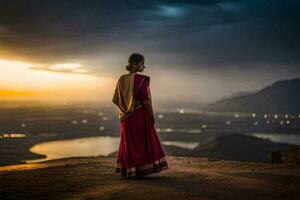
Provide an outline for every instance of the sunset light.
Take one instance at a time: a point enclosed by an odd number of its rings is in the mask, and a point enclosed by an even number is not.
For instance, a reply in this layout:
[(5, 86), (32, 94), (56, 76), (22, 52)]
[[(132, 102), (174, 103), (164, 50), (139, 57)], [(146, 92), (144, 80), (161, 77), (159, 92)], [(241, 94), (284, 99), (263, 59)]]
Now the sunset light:
[(115, 1), (85, 0), (0, 0), (0, 200), (13, 199), (53, 199), (57, 200), (72, 199), (145, 199), (185, 200), (204, 199), (249, 200), (300, 199), (300, 89), (300, 0), (255, 0), (251, 1), (233, 0)]
[(99, 94), (106, 94), (108, 99), (109, 88), (113, 81), (113, 79), (96, 76), (86, 73), (87, 71), (79, 64), (59, 64), (51, 65), (46, 69), (42, 69), (40, 65), (18, 61), (10, 60), (0, 60), (0, 67), (1, 71), (0, 78), (0, 94), (1, 98), (24, 98), (55, 99), (78, 98), (83, 100), (86, 99), (97, 99)]

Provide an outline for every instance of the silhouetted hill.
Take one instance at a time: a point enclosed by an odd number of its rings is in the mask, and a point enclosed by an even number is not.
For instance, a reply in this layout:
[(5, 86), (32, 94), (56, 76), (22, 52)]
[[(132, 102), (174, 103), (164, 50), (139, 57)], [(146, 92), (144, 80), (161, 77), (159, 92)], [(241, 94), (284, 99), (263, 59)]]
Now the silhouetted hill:
[(269, 113), (285, 113), (296, 114), (300, 113), (300, 80), (298, 77), (297, 79), (285, 80), (276, 82), (270, 86), (268, 86), (257, 92), (227, 99), (218, 101), (208, 105), (205, 109), (207, 110), (216, 111), (239, 112), (246, 112)]
[(218, 136), (209, 142), (196, 148), (195, 151), (198, 152), (199, 157), (206, 157), (219, 159), (230, 160), (246, 161), (257, 162), (268, 162), (268, 157), (272, 151), (278, 151), (278, 150), (283, 152), (288, 150), (292, 145), (280, 143), (275, 143), (267, 139), (263, 139), (252, 136), (243, 135), (237, 134), (230, 135), (222, 135)]
[(289, 149), (295, 147), (295, 145), (273, 142), (268, 139), (258, 138), (250, 135), (236, 134), (231, 134), (229, 135), (221, 135), (215, 136), (206, 141), (199, 145), (193, 150), (180, 148), (175, 146), (163, 145), (163, 147), (167, 155), (189, 157), (204, 157), (213, 159), (232, 160), (236, 161), (253, 162), (269, 162), (269, 157), (272, 151), (280, 151), (285, 154)]

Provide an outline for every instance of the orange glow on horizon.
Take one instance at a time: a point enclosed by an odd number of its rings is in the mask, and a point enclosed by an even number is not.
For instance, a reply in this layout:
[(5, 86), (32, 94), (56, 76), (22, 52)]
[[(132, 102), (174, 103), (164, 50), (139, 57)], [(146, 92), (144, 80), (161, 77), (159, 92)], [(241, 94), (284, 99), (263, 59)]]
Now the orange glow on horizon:
[(21, 91), (6, 89), (1, 89), (0, 87), (0, 97), (3, 98), (19, 97), (31, 97), (35, 96), (35, 93), (30, 91)]
[(30, 63), (26, 63), (18, 61), (8, 60), (0, 60), (0, 98), (20, 99), (24, 98), (29, 99), (31, 98), (36, 99), (67, 99), (74, 100), (72, 99), (92, 100), (101, 98), (103, 100), (109, 100), (112, 94), (111, 88), (114, 82), (114, 79), (109, 77), (101, 77), (90, 74), (82, 74), (77, 72), (85, 72), (85, 68), (76, 63), (70, 64), (63, 64), (65, 63), (50, 66), (50, 70), (71, 70), (75, 73), (66, 73), (58, 71), (52, 71), (37, 69), (36, 65)]

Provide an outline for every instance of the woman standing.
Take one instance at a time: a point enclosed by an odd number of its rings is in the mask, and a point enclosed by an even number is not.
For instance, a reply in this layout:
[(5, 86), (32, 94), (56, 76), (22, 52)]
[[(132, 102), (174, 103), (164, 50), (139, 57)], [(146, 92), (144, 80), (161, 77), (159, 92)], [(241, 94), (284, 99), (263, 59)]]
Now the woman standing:
[(121, 173), (122, 176), (127, 178), (134, 179), (137, 177), (167, 169), (168, 165), (163, 149), (161, 145), (154, 126), (155, 122), (155, 119), (152, 107), (150, 88), (149, 89), (150, 77), (136, 73), (139, 72), (143, 72), (144, 68), (144, 56), (137, 54), (132, 54), (129, 58), (126, 68), (129, 72), (128, 74), (124, 74), (119, 78), (112, 101), (118, 106), (119, 110), (121, 137), (118, 154), (116, 162), (116, 173)]

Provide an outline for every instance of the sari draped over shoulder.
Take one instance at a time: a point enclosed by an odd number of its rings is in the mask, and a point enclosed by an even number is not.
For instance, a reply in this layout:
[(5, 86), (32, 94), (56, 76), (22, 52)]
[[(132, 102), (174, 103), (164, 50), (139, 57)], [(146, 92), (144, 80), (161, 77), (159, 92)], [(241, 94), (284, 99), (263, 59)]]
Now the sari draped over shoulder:
[[(117, 105), (119, 109), (119, 116), (120, 120), (123, 120), (129, 116), (133, 113), (134, 109), (142, 106), (142, 102), (138, 99), (136, 97), (136, 91), (138, 91), (142, 85), (143, 81), (147, 81), (149, 86), (150, 81), (150, 77), (144, 76), (139, 82), (138, 86), (136, 88), (135, 79), (135, 74), (137, 73), (128, 73), (130, 74), (125, 74), (120, 77), (117, 83), (114, 94), (112, 99), (113, 103)], [(149, 99), (151, 99), (151, 96), (149, 96)]]
[(168, 168), (168, 166), (164, 151), (161, 145), (153, 123), (151, 121), (150, 114), (147, 109), (143, 106), (143, 102), (151, 100), (151, 96), (149, 84), (150, 84), (150, 77), (135, 73), (123, 74), (119, 79), (112, 99), (113, 103), (117, 105), (119, 109), (119, 113), (121, 134), (119, 149), (116, 161), (116, 173), (121, 173), (122, 176), (127, 177), (131, 177), (140, 176), (161, 171)]

